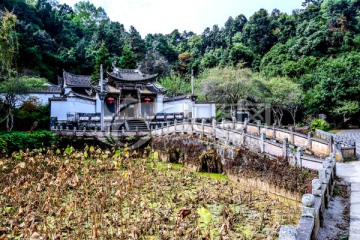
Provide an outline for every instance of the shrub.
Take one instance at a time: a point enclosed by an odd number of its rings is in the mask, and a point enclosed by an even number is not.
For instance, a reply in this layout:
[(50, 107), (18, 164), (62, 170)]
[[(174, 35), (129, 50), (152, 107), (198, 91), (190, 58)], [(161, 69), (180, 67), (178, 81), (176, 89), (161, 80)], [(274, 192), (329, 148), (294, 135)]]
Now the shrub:
[(0, 133), (0, 146), (1, 152), (4, 151), (8, 153), (12, 153), (12, 152), (20, 150), (33, 149), (37, 149), (46, 147), (50, 147), (51, 145), (56, 143), (56, 135), (49, 131), (44, 130), (38, 131), (32, 133), (28, 132), (16, 132), (4, 133)]
[(322, 119), (316, 119), (311, 122), (310, 127), (311, 131), (313, 132), (317, 129), (321, 130), (326, 131), (330, 130), (330, 124), (324, 120)]

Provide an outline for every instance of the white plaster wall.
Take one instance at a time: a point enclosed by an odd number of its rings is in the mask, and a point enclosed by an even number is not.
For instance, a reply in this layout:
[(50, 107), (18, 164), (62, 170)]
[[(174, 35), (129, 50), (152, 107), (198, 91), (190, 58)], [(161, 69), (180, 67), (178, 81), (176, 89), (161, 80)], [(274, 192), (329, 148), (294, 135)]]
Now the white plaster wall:
[(195, 104), (194, 107), (194, 111), (193, 116), (196, 118), (208, 118), (215, 117), (215, 107), (212, 105), (216, 105), (214, 104), (208, 103), (210, 104)]
[(181, 100), (169, 102), (165, 102), (163, 105), (163, 107), (164, 107), (162, 112), (168, 113), (185, 112), (191, 112), (191, 105), (192, 103), (190, 99), (185, 99)]
[(163, 100), (164, 96), (162, 94), (158, 94), (156, 100), (156, 106), (155, 113), (159, 113), (163, 112), (164, 109), (164, 105)]
[(72, 99), (68, 99), (68, 101), (52, 101), (51, 104), (51, 117), (57, 117), (59, 121), (60, 120), (67, 120), (67, 113), (95, 113), (95, 102), (88, 101), (84, 100), (76, 99), (70, 98)]
[(43, 105), (45, 105), (49, 103), (49, 98), (56, 97), (60, 97), (60, 94), (51, 94), (39, 93), (37, 94), (27, 94), (24, 96), (24, 100), (26, 100), (30, 98), (34, 97), (38, 99), (40, 104)]
[(215, 117), (216, 111), (215, 104), (211, 103), (201, 104), (195, 104), (189, 99), (183, 99), (183, 100), (168, 102), (164, 103), (164, 107), (163, 112), (168, 113), (180, 112), (184, 112), (184, 114), (191, 113), (194, 118), (208, 118)]

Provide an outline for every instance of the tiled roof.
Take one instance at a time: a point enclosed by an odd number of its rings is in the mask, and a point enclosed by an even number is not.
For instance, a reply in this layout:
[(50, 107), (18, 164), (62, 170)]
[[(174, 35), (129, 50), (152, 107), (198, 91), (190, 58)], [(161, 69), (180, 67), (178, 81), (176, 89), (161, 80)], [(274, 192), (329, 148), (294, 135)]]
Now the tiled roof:
[(48, 99), (50, 100), (48, 101), (66, 101), (66, 98), (64, 97), (53, 97)]
[(137, 69), (122, 69), (114, 67), (113, 68), (113, 72), (108, 72), (108, 75), (118, 80), (134, 82), (137, 81), (150, 81), (155, 80), (158, 74), (145, 74), (141, 73), (141, 71)]
[(164, 102), (180, 101), (181, 100), (187, 99), (191, 100), (191, 97), (186, 95), (181, 95), (183, 96), (171, 97), (165, 97), (163, 101)]
[(46, 94), (47, 93), (51, 94), (51, 93), (55, 94), (59, 94), (62, 93), (62, 90), (60, 86), (51, 84), (52, 83), (49, 83), (44, 86), (45, 87), (39, 88), (32, 88), (26, 89), (26, 93), (42, 93)]
[(63, 78), (66, 85), (66, 86), (71, 87), (91, 87), (90, 83), (91, 79), (91, 77), (87, 75), (75, 75), (64, 71), (63, 74)]
[(90, 96), (77, 93), (73, 91), (70, 91), (69, 93), (64, 96), (69, 97), (77, 97), (89, 100), (94, 100), (95, 102), (96, 98), (94, 96)]
[(110, 85), (105, 85), (105, 91), (109, 93), (120, 93), (120, 90), (119, 90), (114, 87)]
[[(120, 93), (120, 90), (110, 85), (106, 84), (104, 84), (104, 89), (103, 89), (105, 93)], [(98, 92), (102, 91), (101, 90), (100, 86), (98, 85), (99, 86), (95, 86), (94, 89)]]
[(161, 84), (155, 83), (149, 83), (145, 86), (148, 88), (152, 91), (154, 92), (158, 92), (163, 93), (167, 91), (168, 90), (160, 85)]

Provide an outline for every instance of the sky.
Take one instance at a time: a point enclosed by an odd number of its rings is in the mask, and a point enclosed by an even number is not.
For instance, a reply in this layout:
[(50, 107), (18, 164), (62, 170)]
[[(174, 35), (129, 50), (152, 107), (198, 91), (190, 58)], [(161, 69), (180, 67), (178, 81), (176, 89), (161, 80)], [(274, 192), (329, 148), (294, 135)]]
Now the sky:
[[(305, 0), (88, 0), (98, 7), (103, 7), (112, 21), (117, 21), (123, 24), (128, 31), (132, 24), (144, 38), (149, 33), (161, 33), (166, 34), (170, 33), (177, 28), (180, 32), (187, 31), (192, 31), (200, 35), (206, 27), (211, 27), (216, 24), (221, 28), (230, 16), (234, 18), (242, 13), (248, 18), (262, 7), (270, 12), (275, 8), (283, 12), (291, 13), (293, 9), (301, 8), (301, 3)], [(61, 3), (66, 3), (71, 6), (80, 0), (57, 0)]]

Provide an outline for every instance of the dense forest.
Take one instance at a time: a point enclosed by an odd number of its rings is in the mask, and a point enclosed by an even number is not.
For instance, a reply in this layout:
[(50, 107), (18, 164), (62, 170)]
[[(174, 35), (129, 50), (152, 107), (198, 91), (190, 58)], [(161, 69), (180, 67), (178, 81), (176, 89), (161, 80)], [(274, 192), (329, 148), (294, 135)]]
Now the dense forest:
[(12, 67), (18, 72), (36, 75), (56, 84), (57, 75), (61, 75), (63, 69), (78, 74), (91, 74), (96, 80), (100, 62), (110, 69), (112, 62), (123, 68), (135, 68), (138, 64), (144, 72), (159, 73), (161, 82), (173, 94), (188, 93), (191, 68), (198, 79), (197, 91), (205, 99), (237, 104), (241, 100), (264, 101), (272, 105), (275, 119), (281, 124), (284, 112), (290, 113), (294, 120), (296, 112), (300, 112), (303, 120), (307, 118), (325, 114), (330, 122), (338, 124), (359, 122), (360, 102), (360, 0), (306, 0), (290, 15), (275, 9), (271, 12), (261, 9), (248, 18), (241, 14), (235, 17), (229, 17), (223, 26), (215, 25), (207, 28), (199, 35), (192, 32), (174, 30), (168, 34), (149, 34), (143, 39), (135, 27), (131, 26), (127, 31), (121, 23), (110, 20), (103, 8), (94, 6), (91, 2), (78, 2), (73, 8), (65, 4), (60, 4), (55, 0), (1, 0), (0, 7), (3, 17), (6, 11), (12, 12), (16, 17), (15, 29), (17, 40), (16, 53)]

